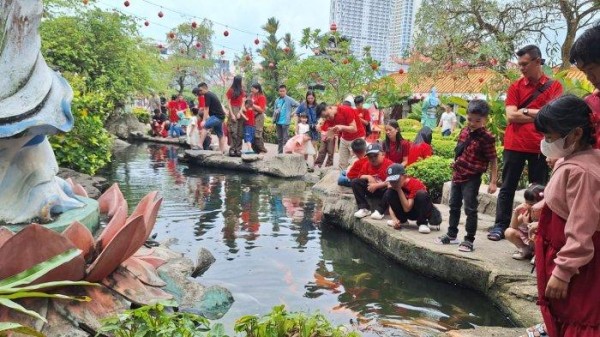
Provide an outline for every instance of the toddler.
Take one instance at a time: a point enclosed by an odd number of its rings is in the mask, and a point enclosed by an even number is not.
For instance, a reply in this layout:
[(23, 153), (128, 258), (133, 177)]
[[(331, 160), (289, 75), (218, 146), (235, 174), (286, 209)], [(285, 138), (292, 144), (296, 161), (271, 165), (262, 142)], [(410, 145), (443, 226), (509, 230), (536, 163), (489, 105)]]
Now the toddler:
[(532, 184), (524, 192), (525, 203), (516, 207), (513, 213), (510, 225), (505, 232), (505, 237), (519, 249), (512, 255), (513, 259), (520, 260), (530, 259), (533, 255), (533, 250), (534, 242), (532, 239), (536, 229), (539, 215), (533, 210), (533, 206), (537, 203), (543, 200), (544, 192), (544, 186), (536, 184)]
[(255, 136), (255, 115), (253, 109), (254, 104), (252, 99), (246, 99), (244, 105), (240, 111), (240, 115), (244, 120), (244, 146), (245, 150), (244, 153), (249, 154), (254, 153), (252, 146)]

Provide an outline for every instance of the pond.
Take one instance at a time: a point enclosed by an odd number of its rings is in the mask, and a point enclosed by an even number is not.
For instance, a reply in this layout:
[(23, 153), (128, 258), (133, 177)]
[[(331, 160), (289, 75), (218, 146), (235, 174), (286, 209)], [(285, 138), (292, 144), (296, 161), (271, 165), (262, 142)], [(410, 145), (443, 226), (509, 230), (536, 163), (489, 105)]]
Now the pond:
[(241, 315), (267, 313), (274, 305), (285, 304), (289, 311), (323, 312), (334, 323), (354, 326), (366, 336), (425, 336), (449, 329), (479, 326), (512, 326), (511, 322), (484, 297), (474, 292), (422, 276), (407, 270), (379, 253), (351, 234), (333, 227), (321, 224), (322, 204), (311, 192), (310, 185), (302, 181), (286, 180), (228, 171), (193, 169), (177, 162), (177, 155), (183, 151), (176, 146), (137, 144), (115, 154), (114, 161), (102, 174), (111, 181), (118, 182), (130, 206), (134, 205), (149, 191), (157, 189), (164, 198), (154, 231), (159, 241), (174, 237), (178, 242), (171, 247), (194, 260), (201, 246), (212, 252), (217, 261), (197, 280), (205, 285), (223, 285), (233, 293), (236, 302), (221, 321), (230, 326)]

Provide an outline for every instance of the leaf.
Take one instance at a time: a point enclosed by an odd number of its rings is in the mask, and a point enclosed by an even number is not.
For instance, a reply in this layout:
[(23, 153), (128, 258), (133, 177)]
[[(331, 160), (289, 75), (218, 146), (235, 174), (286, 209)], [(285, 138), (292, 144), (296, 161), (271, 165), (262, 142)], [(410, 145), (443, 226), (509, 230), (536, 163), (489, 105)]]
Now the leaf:
[(67, 251), (40, 263), (16, 275), (12, 276), (0, 281), (0, 292), (6, 288), (13, 288), (24, 284), (28, 284), (38, 279), (57, 267), (65, 263), (70, 261), (81, 254), (81, 251), (77, 249), (71, 249)]
[(14, 288), (0, 288), (0, 295), (3, 294), (11, 293), (19, 291), (25, 291), (40, 290), (48, 288), (52, 288), (68, 286), (101, 286), (100, 284), (83, 281), (53, 281), (29, 286)]
[(36, 318), (43, 321), (43, 322), (47, 323), (47, 320), (36, 312), (25, 308), (17, 303), (5, 298), (0, 297), (0, 305), (3, 305), (9, 308), (20, 312)]
[(41, 337), (45, 337), (45, 335), (32, 328), (16, 323), (8, 322), (0, 322), (0, 332), (12, 331), (31, 336)]

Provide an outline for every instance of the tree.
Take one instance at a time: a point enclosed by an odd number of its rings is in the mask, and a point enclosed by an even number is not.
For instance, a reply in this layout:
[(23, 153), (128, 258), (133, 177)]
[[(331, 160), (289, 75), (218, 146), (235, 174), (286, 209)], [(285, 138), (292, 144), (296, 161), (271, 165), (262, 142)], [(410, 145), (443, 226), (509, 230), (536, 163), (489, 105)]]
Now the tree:
[(577, 31), (584, 28), (590, 24), (595, 15), (600, 9), (600, 4), (598, 1), (588, 0), (559, 0), (558, 5), (566, 27), (566, 36), (561, 46), (561, 58), (562, 62), (561, 69), (566, 69), (570, 66), (569, 53), (572, 46), (575, 40)]
[[(266, 96), (269, 102), (275, 100), (278, 86), (282, 84), (282, 74), (279, 68), (279, 63), (285, 60), (296, 60), (295, 48), (290, 34), (286, 33), (283, 38), (277, 37), (277, 32), (279, 28), (279, 21), (274, 17), (270, 17), (262, 28), (268, 35), (267, 40), (263, 41), (263, 45), (257, 51), (262, 58), (260, 75), (263, 80), (263, 88)], [(283, 44), (283, 48), (279, 47), (280, 43)]]
[(555, 4), (553, 0), (424, 0), (416, 18), (417, 32), (415, 42), (415, 52), (426, 59), (427, 66), (410, 69), (414, 73), (432, 73), (476, 66), (486, 66), (494, 68), (502, 73), (506, 73), (506, 65), (518, 47), (527, 42), (546, 40), (551, 41), (546, 35), (547, 28), (552, 27), (556, 19)]
[(252, 50), (245, 46), (241, 55), (236, 55), (234, 62), (234, 66), (237, 68), (237, 73), (242, 75), (244, 80), (245, 88), (246, 92), (250, 92), (251, 84), (258, 81), (258, 73), (255, 66)]
[(206, 19), (201, 22), (193, 24), (185, 23), (180, 24), (172, 31), (167, 33), (169, 56), (167, 60), (168, 70), (171, 75), (171, 80), (178, 93), (182, 94), (185, 88), (195, 86), (202, 78), (208, 69), (214, 66), (214, 62), (208, 59), (213, 50), (211, 39), (213, 34), (212, 23)]

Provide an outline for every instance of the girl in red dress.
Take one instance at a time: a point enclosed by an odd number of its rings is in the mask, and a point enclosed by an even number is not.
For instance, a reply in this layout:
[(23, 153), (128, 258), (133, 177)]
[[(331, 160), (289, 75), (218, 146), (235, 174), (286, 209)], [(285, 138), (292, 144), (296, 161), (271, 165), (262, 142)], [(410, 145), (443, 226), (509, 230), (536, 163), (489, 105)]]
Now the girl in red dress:
[(540, 145), (542, 153), (550, 159), (564, 158), (564, 161), (557, 163), (552, 177), (545, 190), (545, 205), (541, 214), (536, 242), (536, 263), (538, 287), (538, 299), (545, 325), (538, 325), (536, 331), (528, 331), (528, 336), (547, 335), (553, 337), (585, 337), (600, 336), (600, 261), (600, 233), (600, 150), (593, 149), (596, 131), (592, 123), (592, 112), (584, 101), (570, 94), (552, 101), (539, 111), (535, 119), (535, 128), (545, 136)]

